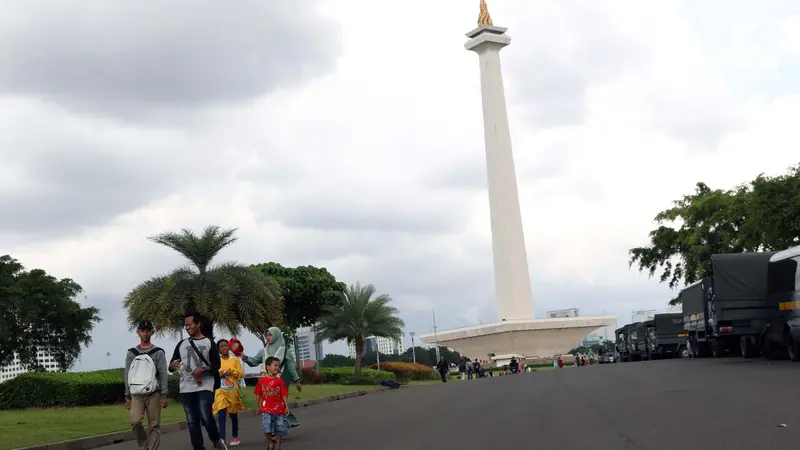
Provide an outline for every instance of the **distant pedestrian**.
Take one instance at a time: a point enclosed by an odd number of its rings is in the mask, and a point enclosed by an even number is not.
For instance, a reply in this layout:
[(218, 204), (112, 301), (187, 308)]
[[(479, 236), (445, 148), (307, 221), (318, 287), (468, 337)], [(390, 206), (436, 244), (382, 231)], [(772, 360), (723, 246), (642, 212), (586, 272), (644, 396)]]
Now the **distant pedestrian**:
[(480, 361), (476, 359), (473, 363), (473, 369), (476, 378), (482, 378), (481, 367)]
[(231, 435), (230, 446), (240, 446), (239, 433), (238, 413), (245, 408), (241, 398), (239, 381), (244, 377), (244, 373), (241, 361), (230, 353), (228, 340), (222, 339), (217, 342), (221, 361), (220, 373), (221, 381), (220, 388), (216, 390), (214, 403), (212, 409), (213, 414), (217, 417), (220, 436), (222, 440), (226, 440), (226, 423), (229, 415), (231, 422)]
[(468, 381), (473, 379), (473, 370), (474, 372), (472, 360), (468, 359), (467, 359), (466, 363), (467, 377)]
[[(128, 350), (124, 368), (125, 391), (126, 407), (130, 412), (130, 422), (140, 450), (158, 450), (160, 443), (160, 425), (161, 409), (168, 407), (168, 369), (165, 353), (163, 349), (152, 344), (151, 337), (154, 330), (153, 324), (149, 321), (143, 321), (138, 324), (137, 331), (140, 341), (138, 345)], [(143, 422), (145, 411), (148, 417), (149, 431), (145, 432)]]
[(466, 364), (465, 360), (462, 359), (458, 367), (459, 374), (462, 381), (466, 380)]
[(202, 428), (205, 427), (207, 434), (215, 449), (227, 450), (225, 443), (220, 437), (218, 428), (212, 412), (212, 406), (214, 402), (214, 392), (219, 386), (220, 355), (215, 342), (201, 333), (201, 324), (203, 320), (199, 314), (193, 313), (188, 313), (185, 318), (185, 329), (190, 337), (180, 341), (175, 348), (170, 366), (171, 372), (180, 372), (180, 399), (184, 409), (193, 450), (204, 450)]
[(268, 450), (281, 450), (282, 439), (287, 435), (288, 431), (287, 417), (290, 413), (288, 403), (288, 390), (286, 384), (280, 377), (281, 362), (278, 358), (268, 357), (264, 363), (267, 372), (267, 376), (260, 378), (254, 390), (257, 400), (258, 407), (257, 411), (261, 417), (262, 430), (268, 443)]
[(559, 369), (563, 368), (564, 366), (564, 362), (561, 356), (559, 356), (557, 360), (557, 365)]
[(449, 366), (444, 356), (441, 356), (439, 361), (436, 366), (437, 370), (440, 374), (442, 383), (446, 383), (447, 381), (447, 375), (449, 371)]

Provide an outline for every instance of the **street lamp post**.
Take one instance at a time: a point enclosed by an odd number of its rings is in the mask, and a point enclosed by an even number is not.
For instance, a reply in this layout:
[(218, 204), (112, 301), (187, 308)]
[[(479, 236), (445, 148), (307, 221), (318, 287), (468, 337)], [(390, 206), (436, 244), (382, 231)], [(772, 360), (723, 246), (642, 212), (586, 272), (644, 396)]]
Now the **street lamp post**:
[(106, 353), (107, 360), (107, 364), (109, 371), (111, 368), (111, 353), (109, 352)]
[(413, 362), (416, 363), (415, 350), (415, 342), (414, 344), (415, 331), (414, 333), (413, 331), (409, 333), (411, 337), (412, 341), (412, 354)]

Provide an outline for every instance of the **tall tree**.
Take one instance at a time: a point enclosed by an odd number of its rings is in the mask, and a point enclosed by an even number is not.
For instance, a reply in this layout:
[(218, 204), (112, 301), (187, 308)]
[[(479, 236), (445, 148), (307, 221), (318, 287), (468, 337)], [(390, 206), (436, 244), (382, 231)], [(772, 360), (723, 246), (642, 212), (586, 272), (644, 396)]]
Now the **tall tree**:
[(739, 195), (746, 198), (746, 206), (751, 227), (749, 231), (750, 238), (761, 244), (764, 249), (780, 250), (800, 244), (800, 164), (789, 168), (786, 174), (775, 176), (759, 175), (755, 180), (739, 188)]
[(400, 312), (389, 304), (392, 300), (390, 296), (383, 294), (373, 297), (377, 291), (373, 285), (362, 286), (358, 283), (349, 287), (341, 294), (342, 299), (340, 304), (335, 306), (328, 305), (323, 307), (323, 313), (315, 328), (318, 343), (324, 340), (331, 342), (346, 340), (348, 344), (354, 343), (356, 355), (355, 360), (355, 376), (361, 376), (361, 365), (365, 338), (372, 336), (400, 339), (405, 322), (396, 315)]
[(637, 264), (640, 271), (647, 270), (652, 277), (661, 268), (660, 281), (668, 283), (671, 288), (679, 286), (682, 282), (686, 284), (692, 283), (710, 274), (710, 258), (712, 254), (748, 251), (754, 245), (748, 234), (741, 232), (746, 229), (745, 199), (735, 191), (717, 189), (713, 190), (703, 183), (698, 183), (694, 193), (674, 202), (673, 207), (659, 213), (654, 219), (658, 227), (650, 233), (650, 246), (633, 248), (629, 252), (631, 265)]
[(136, 286), (125, 298), (124, 303), (131, 325), (146, 318), (153, 322), (157, 332), (181, 332), (183, 325), (185, 312), (195, 311), (207, 318), (202, 331), (205, 336), (213, 337), (213, 326), (234, 335), (239, 335), (242, 327), (252, 331), (265, 330), (271, 326), (283, 326), (283, 309), (278, 283), (244, 265), (233, 262), (226, 262), (211, 267), (211, 263), (221, 250), (236, 242), (235, 229), (222, 229), (217, 226), (207, 226), (199, 236), (187, 228), (178, 233), (170, 232), (159, 234), (148, 238), (153, 242), (169, 247), (184, 256), (190, 264), (175, 269), (170, 274), (157, 276)]
[[(318, 268), (313, 266), (285, 267), (278, 263), (269, 262), (251, 266), (252, 269), (276, 281), (280, 288), (284, 303), (284, 325), (287, 332), (293, 336), (297, 328), (310, 326), (316, 323), (322, 314), (324, 306), (336, 306), (342, 301), (342, 294), (346, 288), (345, 283), (338, 282), (334, 276), (324, 268)], [(264, 330), (260, 330), (256, 335), (263, 341)]]
[(0, 257), (0, 366), (9, 364), (16, 354), (23, 366), (35, 370), (43, 369), (37, 358), (38, 351), (46, 351), (52, 355), (61, 370), (65, 371), (72, 367), (79, 357), (82, 347), (91, 343), (91, 333), (95, 324), (101, 320), (96, 307), (83, 308), (75, 299), (83, 289), (71, 279), (56, 279), (40, 269), (28, 271), (16, 260), (7, 255)]
[[(630, 249), (630, 265), (636, 264), (641, 272), (647, 270), (652, 277), (660, 269), (660, 281), (668, 283), (672, 289), (684, 284), (689, 284), (712, 274), (710, 259), (712, 254), (780, 250), (800, 243), (800, 165), (792, 167), (786, 174), (775, 176), (760, 175), (752, 181), (729, 190), (713, 190), (703, 183), (698, 183), (694, 193), (674, 202), (673, 207), (658, 214), (654, 220), (659, 227), (650, 232), (650, 245)], [(680, 300), (675, 297), (670, 303), (675, 305)]]

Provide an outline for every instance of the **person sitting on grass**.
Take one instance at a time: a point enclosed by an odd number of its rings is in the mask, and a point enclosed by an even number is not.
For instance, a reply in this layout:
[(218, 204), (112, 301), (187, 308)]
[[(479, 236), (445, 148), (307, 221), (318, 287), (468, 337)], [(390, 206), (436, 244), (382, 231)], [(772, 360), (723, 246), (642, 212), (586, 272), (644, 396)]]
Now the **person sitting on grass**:
[(280, 359), (273, 357), (268, 357), (264, 364), (267, 371), (267, 376), (260, 378), (254, 390), (258, 406), (258, 413), (261, 417), (262, 430), (268, 443), (268, 450), (280, 450), (283, 437), (288, 433), (287, 417), (289, 413), (288, 400), (288, 390), (285, 383), (280, 377)]

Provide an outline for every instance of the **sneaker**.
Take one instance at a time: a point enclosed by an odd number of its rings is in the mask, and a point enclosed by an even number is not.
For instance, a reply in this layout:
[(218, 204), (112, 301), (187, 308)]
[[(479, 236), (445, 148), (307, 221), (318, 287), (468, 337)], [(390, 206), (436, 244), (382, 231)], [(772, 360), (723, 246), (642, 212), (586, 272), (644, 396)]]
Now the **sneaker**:
[(214, 444), (214, 449), (217, 450), (228, 450), (228, 449), (224, 441), (224, 440), (221, 439)]
[(240, 445), (240, 440), (237, 438), (232, 438), (230, 442), (230, 446), (236, 446)]

